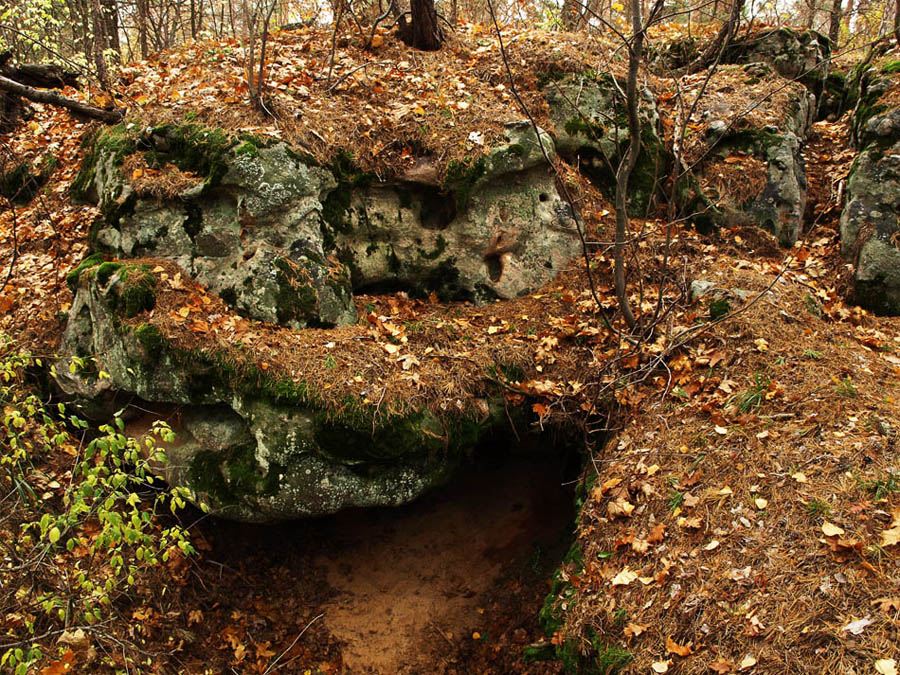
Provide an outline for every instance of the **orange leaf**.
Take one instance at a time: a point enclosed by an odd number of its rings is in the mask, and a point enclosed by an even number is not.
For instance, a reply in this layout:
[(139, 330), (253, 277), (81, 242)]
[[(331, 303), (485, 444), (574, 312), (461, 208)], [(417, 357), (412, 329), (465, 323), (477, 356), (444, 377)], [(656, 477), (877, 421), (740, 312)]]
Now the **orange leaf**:
[(651, 529), (649, 536), (647, 538), (647, 542), (653, 544), (658, 543), (663, 541), (665, 528), (666, 527), (664, 523), (659, 523)]
[(692, 652), (691, 648), (692, 642), (689, 642), (684, 646), (677, 644), (671, 637), (667, 637), (666, 648), (668, 653), (673, 653), (683, 657), (690, 655)]

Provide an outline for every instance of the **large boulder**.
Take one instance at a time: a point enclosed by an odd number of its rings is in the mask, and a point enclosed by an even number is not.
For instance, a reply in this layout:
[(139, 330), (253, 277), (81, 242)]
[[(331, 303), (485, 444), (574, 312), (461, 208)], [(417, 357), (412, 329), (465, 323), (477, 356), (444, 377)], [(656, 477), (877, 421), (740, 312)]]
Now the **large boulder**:
[(541, 130), (539, 138), (530, 122), (506, 124), (505, 143), (470, 161), (450, 163), (441, 179), (439, 169), (425, 161), (392, 182), (378, 182), (372, 177), (335, 172), (341, 177), (339, 186), (327, 198), (322, 227), (327, 248), (348, 266), (354, 288), (368, 290), (406, 288), (424, 295), (433, 292), (444, 299), (471, 299), (477, 301), (512, 298), (539, 287), (564, 268), (579, 251), (579, 241), (571, 209), (556, 190), (555, 175), (548, 164), (557, 154), (552, 138)]
[(150, 128), (140, 132), (121, 125), (100, 133), (90, 142), (74, 191), (76, 196), (99, 203), (104, 215), (91, 234), (93, 248), (123, 259), (145, 256), (169, 258), (247, 317), (297, 328), (332, 326), (356, 322), (353, 289), (401, 288), (451, 299), (488, 300), (513, 297), (536, 289), (563, 268), (579, 251), (574, 215), (559, 196), (548, 161), (556, 154), (552, 139), (542, 132), (542, 144), (530, 124), (508, 124), (505, 142), (473, 161), (381, 181), (355, 168), (351, 156), (339, 153), (330, 166), (321, 166), (282, 143), (267, 143), (248, 137), (236, 139), (217, 131), (189, 125)]
[[(59, 388), (88, 414), (105, 415), (129, 401), (148, 414), (130, 420), (127, 432), (138, 437), (151, 432), (153, 422), (164, 418), (176, 432), (176, 441), (164, 447), (168, 458), (159, 471), (171, 485), (186, 488), (195, 502), (208, 505), (214, 514), (245, 521), (270, 521), (332, 513), (345, 508), (398, 505), (409, 501), (449, 479), (463, 454), (486, 434), (507, 424), (505, 407), (484, 400), (476, 417), (453, 413), (445, 419), (410, 402), (396, 415), (360, 401), (347, 400), (339, 409), (328, 408), (301, 379), (270, 374), (253, 360), (240, 360), (241, 350), (225, 353), (214, 348), (185, 350), (163, 336), (153, 317), (164, 278), (172, 280), (174, 267), (161, 261), (107, 262), (88, 261), (69, 278), (76, 291), (54, 375)], [(167, 277), (159, 275), (164, 264)]]
[(799, 236), (806, 204), (806, 177), (801, 148), (813, 119), (815, 97), (802, 85), (784, 81), (764, 63), (743, 66), (726, 66), (719, 69), (705, 85), (706, 74), (684, 77), (681, 87), (689, 95), (696, 87), (705, 86), (707, 91), (688, 126), (684, 150), (686, 174), (679, 185), (678, 198), (683, 215), (702, 229), (745, 224), (753, 224), (771, 231), (783, 246), (792, 246)]
[[(756, 30), (732, 40), (726, 47), (719, 60), (720, 65), (742, 65), (759, 62), (769, 65), (783, 78), (800, 82), (818, 96), (826, 79), (831, 51), (831, 46), (827, 37), (816, 31), (784, 27), (775, 29), (767, 28)], [(651, 53), (651, 58), (656, 68), (666, 75), (692, 64), (704, 51), (708, 45), (709, 37), (687, 37), (665, 42)]]
[[(544, 88), (544, 94), (555, 129), (555, 138), (557, 149), (561, 156), (574, 163), (602, 190), (611, 198), (614, 194), (616, 171), (627, 150), (630, 140), (625, 100), (623, 93), (624, 81), (617, 84), (611, 75), (572, 74), (549, 78)], [(640, 89), (640, 106), (641, 152), (630, 179), (627, 202), (630, 215), (645, 216), (655, 203), (657, 192), (667, 176), (670, 164), (664, 145), (660, 139), (660, 121), (654, 94), (645, 87)]]
[(762, 30), (733, 40), (727, 47), (723, 56), (723, 63), (742, 64), (761, 62), (768, 64), (783, 78), (796, 81), (805, 85), (817, 95), (822, 89), (828, 70), (828, 65), (831, 54), (831, 46), (827, 37), (814, 30), (800, 30), (785, 27), (776, 29)]
[(867, 80), (854, 113), (852, 124), (859, 154), (851, 169), (846, 190), (846, 201), (840, 220), (841, 250), (845, 258), (853, 264), (852, 283), (852, 299), (860, 305), (879, 313), (895, 315), (900, 314), (900, 198), (900, 110), (897, 106), (900, 78), (891, 72), (881, 74), (876, 71)]

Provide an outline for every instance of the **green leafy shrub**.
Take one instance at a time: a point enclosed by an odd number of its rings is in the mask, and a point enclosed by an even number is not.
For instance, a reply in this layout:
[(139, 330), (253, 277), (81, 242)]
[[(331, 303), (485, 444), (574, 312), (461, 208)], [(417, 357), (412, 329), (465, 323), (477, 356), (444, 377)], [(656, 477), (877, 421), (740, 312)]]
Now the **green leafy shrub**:
[(166, 573), (165, 563), (195, 553), (187, 531), (172, 519), (163, 523), (162, 510), (174, 512), (186, 505), (186, 490), (168, 488), (150, 469), (166, 461), (163, 445), (175, 439), (172, 430), (163, 423), (155, 423), (149, 433), (139, 438), (127, 436), (121, 415), (95, 430), (60, 403), (49, 409), (25, 381), (26, 373), (43, 367), (41, 360), (17, 349), (10, 340), (0, 334), (0, 408), (2, 412), (0, 444), (0, 497), (6, 505), (6, 514), (0, 523), (0, 604), (7, 616), (17, 616), (17, 625), (0, 634), (0, 671), (23, 675), (60, 650), (55, 643), (60, 634), (77, 626), (95, 640), (111, 639), (127, 652), (128, 637), (92, 632), (119, 611), (122, 605), (148, 595), (147, 588)]

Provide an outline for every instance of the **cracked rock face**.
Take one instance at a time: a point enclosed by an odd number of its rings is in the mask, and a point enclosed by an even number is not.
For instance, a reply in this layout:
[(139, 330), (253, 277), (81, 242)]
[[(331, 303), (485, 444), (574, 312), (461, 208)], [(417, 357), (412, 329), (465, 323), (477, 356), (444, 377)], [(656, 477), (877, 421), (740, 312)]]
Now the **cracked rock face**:
[(147, 133), (125, 153), (126, 158), (143, 151), (159, 164), (203, 165), (202, 181), (169, 196), (151, 195), (122, 170), (122, 147), (97, 139), (87, 190), (107, 215), (92, 233), (93, 247), (120, 258), (157, 257), (171, 259), (247, 317), (297, 328), (334, 326), (357, 321), (352, 294), (355, 289), (404, 289), (424, 295), (434, 292), (444, 299), (489, 300), (511, 298), (532, 291), (560, 272), (579, 251), (574, 215), (558, 194), (549, 162), (556, 155), (553, 140), (544, 132), (538, 137), (529, 123), (507, 124), (505, 144), (492, 149), (486, 156), (448, 168), (445, 182), (435, 184), (437, 172), (427, 167), (386, 183), (346, 166), (320, 167), (280, 143), (268, 147), (219, 145), (212, 160), (197, 160), (198, 153), (209, 152), (194, 132), (168, 129)]
[(900, 110), (894, 109), (881, 114), (876, 114), (861, 122), (860, 143), (862, 147), (859, 155), (852, 167), (846, 190), (846, 202), (840, 218), (841, 249), (843, 256), (854, 264), (853, 281), (853, 299), (860, 305), (877, 313), (893, 315), (900, 315), (900, 212)]
[(778, 105), (766, 108), (764, 116), (752, 122), (745, 120), (743, 103), (732, 101), (728, 94), (737, 86), (744, 86), (750, 91), (767, 89), (769, 79), (777, 76), (765, 63), (754, 63), (743, 66), (725, 66), (709, 81), (712, 93), (699, 109), (696, 124), (701, 127), (700, 136), (686, 138), (689, 149), (687, 160), (693, 167), (693, 175), (684, 178), (677, 192), (682, 212), (703, 230), (722, 226), (755, 225), (772, 232), (782, 246), (789, 247), (797, 241), (802, 227), (807, 197), (806, 169), (801, 153), (802, 146), (812, 122), (816, 99), (805, 87), (795, 86)]
[[(218, 359), (215, 353), (181, 351), (148, 323), (136, 323), (140, 310), (153, 308), (152, 268), (138, 263), (104, 263), (84, 266), (73, 282), (76, 292), (54, 377), (61, 391), (88, 416), (105, 420), (125, 403), (137, 402), (142, 415), (130, 418), (126, 432), (138, 438), (151, 435), (153, 422), (164, 419), (175, 431), (176, 441), (164, 446), (167, 461), (157, 469), (171, 485), (186, 488), (193, 502), (208, 505), (213, 513), (236, 520), (262, 522), (323, 515), (354, 507), (392, 506), (406, 503), (449, 480), (463, 456), (486, 435), (507, 428), (507, 411), (502, 397), (484, 403), (485, 414), (477, 420), (467, 418), (441, 419), (427, 408), (410, 406), (401, 414), (389, 416), (349, 400), (343, 411), (326, 410), (302, 382), (278, 379), (258, 369), (241, 374), (231, 361)], [(71, 357), (97, 355), (83, 368), (69, 369)]]

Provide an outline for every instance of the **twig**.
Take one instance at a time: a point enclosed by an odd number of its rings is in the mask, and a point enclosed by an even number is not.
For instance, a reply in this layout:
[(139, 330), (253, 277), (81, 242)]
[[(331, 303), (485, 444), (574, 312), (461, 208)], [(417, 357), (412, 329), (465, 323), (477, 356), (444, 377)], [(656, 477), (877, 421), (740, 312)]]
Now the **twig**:
[[(320, 613), (309, 622), (300, 632), (288, 648), (283, 651), (267, 668), (263, 673), (263, 675), (267, 675), (275, 669), (276, 669), (276, 665), (285, 654), (290, 651), (304, 634), (316, 621), (324, 616), (324, 613)], [(282, 665), (287, 665), (292, 661), (289, 661)]]

